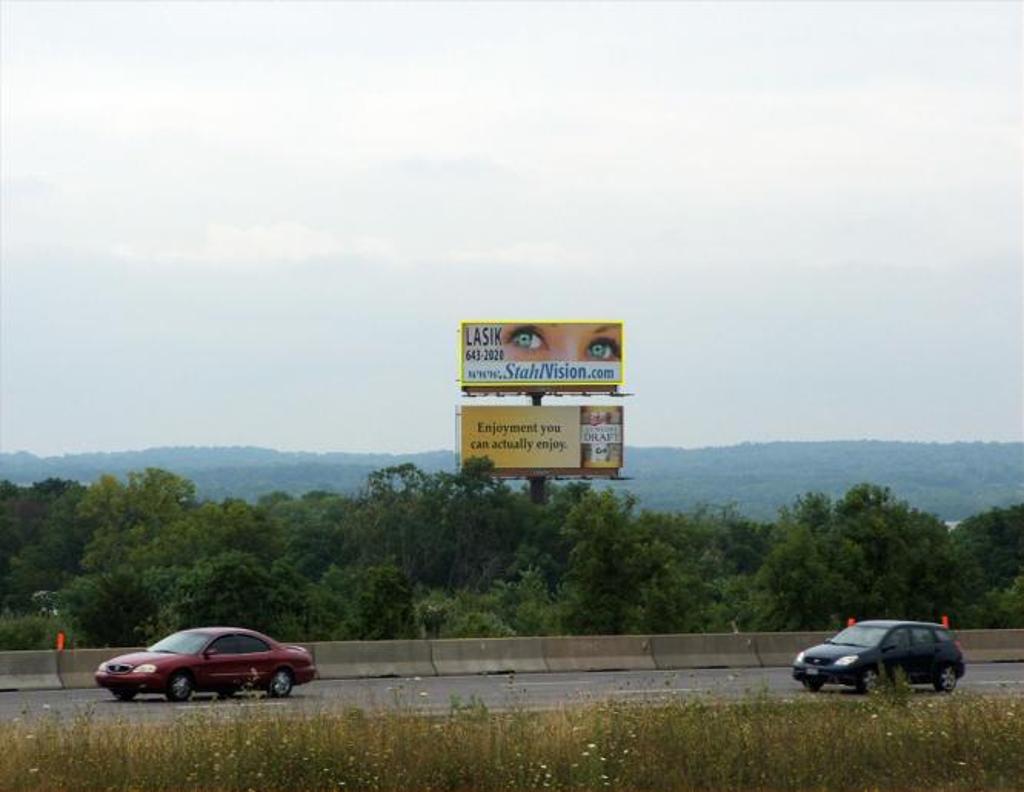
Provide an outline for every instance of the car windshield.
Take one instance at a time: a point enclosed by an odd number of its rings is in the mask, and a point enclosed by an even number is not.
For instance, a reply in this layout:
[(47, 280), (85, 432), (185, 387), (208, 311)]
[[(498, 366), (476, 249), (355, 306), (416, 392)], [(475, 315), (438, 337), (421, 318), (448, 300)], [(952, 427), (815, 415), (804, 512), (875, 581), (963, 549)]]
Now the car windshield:
[(195, 654), (199, 652), (209, 639), (209, 634), (201, 632), (189, 631), (184, 631), (170, 635), (148, 648), (150, 652), (178, 654)]
[(845, 629), (826, 642), (831, 644), (864, 647), (872, 647), (877, 646), (889, 628), (874, 626), (855, 625)]

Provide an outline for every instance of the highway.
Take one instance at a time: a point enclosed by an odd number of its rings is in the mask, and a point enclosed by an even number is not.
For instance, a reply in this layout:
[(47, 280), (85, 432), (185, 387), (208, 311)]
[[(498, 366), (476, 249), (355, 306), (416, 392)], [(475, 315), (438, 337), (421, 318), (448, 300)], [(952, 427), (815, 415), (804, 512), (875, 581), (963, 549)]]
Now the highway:
[[(250, 714), (309, 714), (355, 707), (367, 710), (400, 710), (434, 714), (449, 712), (454, 707), (484, 706), (490, 710), (542, 710), (609, 700), (652, 703), (692, 697), (718, 697), (730, 699), (762, 694), (781, 700), (804, 700), (812, 698), (855, 701), (861, 699), (850, 689), (828, 686), (819, 694), (810, 694), (790, 678), (789, 668), (760, 669), (693, 669), (673, 671), (588, 672), (323, 680), (296, 688), (290, 699), (280, 700), (241, 696), (225, 701), (202, 693), (188, 703), (173, 704), (160, 697), (142, 697), (130, 703), (117, 702), (106, 690), (86, 689), (12, 692), (0, 693), (0, 721), (52, 718), (63, 720), (84, 716), (103, 721), (167, 721), (189, 716), (240, 717)], [(1024, 663), (970, 664), (958, 690), (973, 695), (1024, 696)], [(930, 687), (916, 687), (916, 696), (939, 696)]]

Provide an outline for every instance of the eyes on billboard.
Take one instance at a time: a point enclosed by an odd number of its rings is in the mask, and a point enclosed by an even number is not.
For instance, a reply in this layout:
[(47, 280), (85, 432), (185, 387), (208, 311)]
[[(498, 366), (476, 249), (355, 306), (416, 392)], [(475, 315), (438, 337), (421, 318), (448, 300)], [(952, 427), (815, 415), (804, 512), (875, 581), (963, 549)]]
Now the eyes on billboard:
[(460, 328), (460, 383), (463, 388), (504, 386), (596, 386), (613, 387), (623, 384), (624, 348), (624, 330), (622, 321), (578, 321), (556, 322), (522, 321), (463, 321)]

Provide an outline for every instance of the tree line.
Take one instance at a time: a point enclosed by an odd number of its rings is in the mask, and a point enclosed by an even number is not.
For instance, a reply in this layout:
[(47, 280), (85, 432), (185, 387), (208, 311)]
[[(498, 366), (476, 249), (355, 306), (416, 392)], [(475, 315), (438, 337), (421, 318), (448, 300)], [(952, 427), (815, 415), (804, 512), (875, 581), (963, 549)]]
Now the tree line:
[(566, 634), (602, 634), (831, 629), (851, 616), (939, 620), (945, 613), (957, 627), (1024, 627), (1024, 504), (982, 512), (952, 527), (874, 484), (857, 485), (838, 498), (811, 492), (781, 510), (773, 521), (754, 521), (729, 508), (703, 508), (684, 513), (640, 509), (631, 495), (574, 483), (551, 487), (546, 504), (534, 504), (523, 490), (491, 477), (484, 460), (457, 472), (427, 473), (410, 464), (380, 469), (352, 496), (313, 490), (299, 497), (273, 492), (252, 503), (237, 499), (201, 500), (190, 480), (158, 468), (102, 477), (91, 485), (51, 478), (26, 487), (0, 481), (0, 649), (50, 647), (56, 629), (64, 629), (76, 646), (141, 645), (176, 629), (205, 624), (245, 625), (291, 641)]
[[(861, 440), (748, 443), (732, 446), (689, 449), (627, 446), (625, 474), (633, 480), (602, 485), (621, 491), (626, 488), (644, 507), (662, 511), (691, 511), (702, 504), (735, 503), (742, 514), (757, 520), (774, 521), (779, 508), (806, 491), (822, 492), (838, 498), (859, 481), (881, 481), (914, 505), (945, 520), (958, 520), (994, 507), (1008, 507), (1024, 499), (1021, 481), (1024, 443), (929, 443)], [(254, 503), (267, 492), (282, 491), (297, 497), (317, 489), (353, 495), (359, 492), (372, 471), (409, 462), (429, 473), (457, 467), (452, 451), (436, 451), (402, 455), (290, 452), (248, 447), (167, 447), (124, 452), (71, 454), (52, 457), (0, 452), (0, 478), (22, 483), (58, 478), (93, 482), (106, 473), (121, 476), (150, 467), (171, 470), (193, 481), (200, 499), (242, 498)]]

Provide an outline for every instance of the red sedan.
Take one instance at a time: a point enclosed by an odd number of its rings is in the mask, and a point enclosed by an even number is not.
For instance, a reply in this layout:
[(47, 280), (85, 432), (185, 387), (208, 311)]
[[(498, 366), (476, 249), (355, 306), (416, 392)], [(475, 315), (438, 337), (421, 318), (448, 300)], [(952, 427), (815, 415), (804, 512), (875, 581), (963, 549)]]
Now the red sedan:
[(96, 684), (109, 689), (119, 700), (130, 701), (140, 693), (163, 693), (170, 701), (185, 701), (198, 691), (210, 691), (226, 696), (246, 687), (266, 690), (271, 697), (288, 697), (294, 685), (310, 682), (315, 677), (316, 669), (311, 654), (302, 647), (281, 645), (263, 634), (250, 630), (226, 627), (209, 627), (176, 632), (143, 651), (122, 655), (101, 663), (95, 674)]

